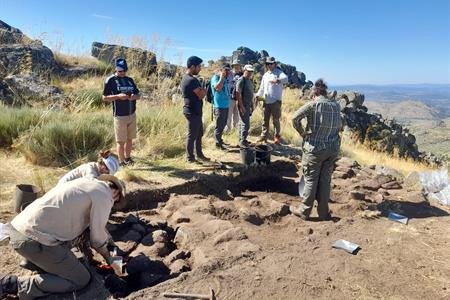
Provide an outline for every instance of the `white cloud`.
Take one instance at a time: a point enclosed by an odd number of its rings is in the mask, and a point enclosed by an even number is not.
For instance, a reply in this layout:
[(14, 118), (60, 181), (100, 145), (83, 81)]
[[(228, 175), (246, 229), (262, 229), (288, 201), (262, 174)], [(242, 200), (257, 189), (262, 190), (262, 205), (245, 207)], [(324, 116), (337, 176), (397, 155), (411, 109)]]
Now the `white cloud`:
[(92, 14), (91, 16), (96, 18), (105, 19), (111, 20), (114, 18), (110, 16), (96, 14)]

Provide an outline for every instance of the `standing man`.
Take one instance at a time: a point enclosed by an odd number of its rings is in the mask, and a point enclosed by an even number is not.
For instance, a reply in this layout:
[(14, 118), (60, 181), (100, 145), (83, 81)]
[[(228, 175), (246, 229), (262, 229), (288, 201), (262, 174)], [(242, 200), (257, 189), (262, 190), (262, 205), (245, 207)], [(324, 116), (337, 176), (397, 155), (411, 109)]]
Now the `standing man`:
[(33, 299), (54, 294), (71, 292), (81, 289), (87, 285), (91, 278), (90, 273), (71, 251), (71, 241), (78, 237), (89, 227), (90, 231), (90, 244), (109, 264), (113, 263), (107, 245), (114, 245), (106, 228), (107, 223), (111, 209), (115, 203), (122, 202), (125, 195), (125, 188), (122, 182), (112, 175), (102, 174), (97, 179), (91, 178), (79, 178), (57, 186), (29, 205), (11, 221), (9, 233), (11, 245), (15, 251), (44, 272), (24, 277), (0, 274), (0, 300), (9, 295), (18, 295), (20, 299)]
[[(298, 208), (290, 207), (291, 212), (295, 215), (305, 220), (309, 218), (315, 199), (318, 201), (318, 215), (320, 220), (330, 220), (331, 216), (328, 205), (330, 194), (330, 188), (331, 176), (339, 153), (340, 145), (340, 138), (339, 133), (342, 127), (342, 123), (339, 104), (327, 98), (327, 86), (321, 78), (315, 82), (312, 92), (313, 101), (308, 102), (295, 113), (293, 120), (293, 125), (303, 138), (303, 154), (302, 158), (303, 174), (305, 181), (305, 186), (302, 205)], [(302, 127), (301, 120), (307, 118), (307, 131)]]
[(180, 86), (184, 100), (183, 112), (188, 122), (186, 145), (187, 162), (196, 162), (194, 154), (194, 146), (196, 151), (197, 159), (207, 161), (210, 160), (204, 156), (202, 149), (202, 142), (203, 130), (202, 115), (203, 99), (206, 95), (206, 91), (201, 85), (197, 78), (193, 76), (200, 74), (202, 59), (196, 56), (190, 56), (187, 61), (187, 68), (186, 72), (183, 76)]
[(230, 82), (226, 79), (229, 77), (231, 69), (229, 63), (224, 63), (221, 68), (219, 72), (211, 78), (211, 85), (213, 93), (213, 102), (214, 114), (216, 121), (214, 135), (216, 147), (222, 150), (226, 150), (222, 137), (224, 129), (227, 123), (228, 116), (229, 104), (231, 100), (230, 91)]
[(250, 126), (250, 118), (253, 109), (254, 87), (252, 80), (253, 73), (254, 69), (252, 65), (244, 65), (244, 71), (243, 75), (239, 78), (236, 84), (236, 96), (238, 104), (240, 121), (239, 142), (239, 147), (247, 147), (251, 144), (247, 140), (249, 130)]
[(270, 118), (272, 117), (275, 132), (274, 139), (274, 144), (279, 144), (280, 140), (280, 129), (281, 107), (283, 83), (284, 84), (288, 83), (288, 76), (278, 68), (274, 57), (266, 57), (266, 64), (267, 72), (263, 75), (259, 89), (257, 93), (257, 97), (264, 100), (263, 109), (263, 121), (261, 137), (257, 142), (266, 142), (268, 135)]
[(131, 77), (125, 76), (128, 69), (126, 60), (122, 58), (118, 58), (115, 62), (115, 73), (106, 79), (103, 94), (103, 101), (108, 102), (112, 102), (114, 121), (114, 125), (115, 137), (117, 145), (117, 151), (121, 166), (132, 165), (134, 162), (131, 156), (132, 145), (133, 141), (136, 137), (137, 130), (136, 119), (136, 100), (140, 99), (139, 90)]
[(237, 127), (239, 120), (239, 114), (236, 95), (236, 86), (237, 82), (243, 74), (239, 61), (235, 60), (231, 65), (232, 69), (228, 78), (229, 82), (231, 82), (230, 89), (231, 100), (229, 102), (229, 107), (227, 123), (226, 128), (226, 132), (230, 131)]

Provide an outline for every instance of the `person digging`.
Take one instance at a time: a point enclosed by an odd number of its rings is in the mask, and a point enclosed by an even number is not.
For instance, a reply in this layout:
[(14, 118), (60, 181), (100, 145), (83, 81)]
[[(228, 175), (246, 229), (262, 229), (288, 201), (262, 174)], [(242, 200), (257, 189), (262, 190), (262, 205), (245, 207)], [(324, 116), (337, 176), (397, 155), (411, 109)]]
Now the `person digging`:
[(19, 277), (11, 274), (0, 274), (0, 299), (4, 299), (9, 295), (16, 295), (21, 299), (32, 299), (53, 294), (77, 291), (87, 286), (91, 278), (90, 272), (76, 257), (70, 249), (72, 241), (81, 235), (89, 227), (89, 238), (91, 246), (103, 257), (108, 264), (112, 264), (112, 258), (108, 250), (108, 245), (114, 244), (109, 233), (105, 228), (112, 208), (124, 205), (125, 189), (124, 183), (113, 175), (103, 174), (96, 179), (92, 178), (80, 178), (55, 187), (40, 198), (34, 201), (11, 221), (9, 234), (10, 244), (17, 253), (34, 264), (44, 272), (35, 275)]

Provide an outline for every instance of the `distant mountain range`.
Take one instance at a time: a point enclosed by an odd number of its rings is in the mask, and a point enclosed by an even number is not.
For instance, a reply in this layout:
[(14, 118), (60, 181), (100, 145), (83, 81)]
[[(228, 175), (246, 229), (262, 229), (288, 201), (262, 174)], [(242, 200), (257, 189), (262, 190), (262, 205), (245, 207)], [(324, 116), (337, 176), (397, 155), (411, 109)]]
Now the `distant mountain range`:
[[(348, 85), (332, 86), (331, 88), (339, 91), (348, 90), (354, 90), (365, 94), (365, 98), (367, 102), (397, 103), (407, 101), (418, 101), (423, 102), (426, 106), (415, 105), (417, 110), (424, 108), (426, 112), (423, 118), (427, 118), (426, 115), (435, 118), (445, 118), (450, 117), (450, 84), (404, 84), (382, 85), (376, 85), (362, 84), (360, 85)], [(427, 105), (430, 109), (426, 108)]]

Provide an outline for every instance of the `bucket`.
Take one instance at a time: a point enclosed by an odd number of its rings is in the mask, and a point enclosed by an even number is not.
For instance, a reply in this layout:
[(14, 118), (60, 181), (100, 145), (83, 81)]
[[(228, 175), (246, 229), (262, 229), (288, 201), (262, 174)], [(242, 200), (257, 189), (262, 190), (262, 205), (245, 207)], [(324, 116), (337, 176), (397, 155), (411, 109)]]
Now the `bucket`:
[(27, 184), (20, 184), (16, 186), (15, 208), (15, 213), (19, 213), (27, 206), (32, 202), (37, 199), (39, 188), (33, 185)]
[(241, 147), (240, 150), (240, 154), (242, 163), (248, 166), (254, 163), (255, 159), (255, 149), (251, 147)]
[(271, 146), (267, 145), (258, 145), (256, 146), (255, 147), (255, 162), (259, 164), (269, 164), (271, 159), (271, 154), (272, 150), (273, 150)]

